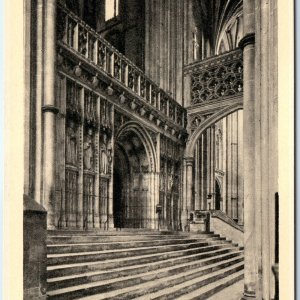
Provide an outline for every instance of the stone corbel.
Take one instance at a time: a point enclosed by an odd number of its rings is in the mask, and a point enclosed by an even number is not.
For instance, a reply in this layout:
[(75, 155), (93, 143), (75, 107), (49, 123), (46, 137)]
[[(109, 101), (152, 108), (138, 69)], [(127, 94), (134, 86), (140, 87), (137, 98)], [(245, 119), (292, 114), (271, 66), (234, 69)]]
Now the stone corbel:
[(96, 73), (96, 75), (92, 77), (91, 84), (92, 82), (93, 87), (97, 87), (99, 83), (98, 75)]
[(112, 84), (110, 84), (107, 88), (107, 90), (106, 91), (109, 96), (112, 96), (114, 94), (114, 90)]
[(135, 100), (132, 100), (132, 102), (130, 104), (131, 109), (134, 110), (137, 108), (137, 104), (136, 104)]
[(145, 108), (143, 106), (140, 108), (140, 112), (141, 116), (144, 116), (146, 112)]
[(124, 104), (126, 100), (125, 93), (124, 92), (119, 96), (119, 100), (121, 104)]
[(80, 61), (78, 65), (74, 67), (74, 74), (78, 77), (80, 77), (82, 74), (81, 62)]
[(150, 121), (152, 121), (154, 117), (153, 113), (151, 112), (150, 111), (149, 117), (148, 117)]

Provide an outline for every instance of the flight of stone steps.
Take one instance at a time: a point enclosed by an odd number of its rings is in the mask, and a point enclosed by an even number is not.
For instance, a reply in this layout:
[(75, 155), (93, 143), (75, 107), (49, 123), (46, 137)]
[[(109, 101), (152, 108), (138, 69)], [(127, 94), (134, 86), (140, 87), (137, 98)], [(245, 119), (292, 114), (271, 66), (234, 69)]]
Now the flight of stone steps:
[(243, 278), (244, 258), (242, 249), (214, 233), (202, 234), (167, 234), (143, 231), (130, 231), (126, 232), (91, 233), (81, 232), (48, 232), (47, 247), (47, 265), (48, 299), (83, 299), (87, 300), (116, 299), (205, 299)]

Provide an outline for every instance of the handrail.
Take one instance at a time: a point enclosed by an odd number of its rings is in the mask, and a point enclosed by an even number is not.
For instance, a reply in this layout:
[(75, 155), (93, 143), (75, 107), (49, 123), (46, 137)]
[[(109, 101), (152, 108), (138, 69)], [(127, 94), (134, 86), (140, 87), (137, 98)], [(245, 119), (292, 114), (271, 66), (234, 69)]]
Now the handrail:
[(210, 64), (216, 65), (219, 63), (223, 63), (226, 61), (230, 61), (234, 59), (242, 59), (243, 54), (242, 53), (241, 49), (237, 48), (238, 49), (231, 50), (221, 54), (212, 56), (204, 59), (202, 60), (195, 61), (191, 63), (184, 66), (184, 73), (186, 73), (196, 68), (200, 68), (203, 66), (212, 65)]
[(143, 71), (132, 62), (107, 41), (103, 37), (76, 15), (68, 9), (65, 5), (58, 3), (57, 24), (57, 37), (60, 42), (76, 51), (78, 55), (82, 56), (93, 64), (101, 68), (102, 70), (122, 84), (144, 100), (151, 106), (165, 115), (169, 119), (176, 124), (185, 128), (186, 118), (186, 110), (169, 95), (164, 91), (155, 83), (145, 75)]
[(244, 232), (244, 231), (241, 226), (240, 226), (233, 220), (227, 215), (222, 211), (220, 210), (211, 210), (210, 213), (211, 217), (215, 217), (218, 218), (223, 221), (229, 225), (230, 225), (236, 229), (242, 232)]

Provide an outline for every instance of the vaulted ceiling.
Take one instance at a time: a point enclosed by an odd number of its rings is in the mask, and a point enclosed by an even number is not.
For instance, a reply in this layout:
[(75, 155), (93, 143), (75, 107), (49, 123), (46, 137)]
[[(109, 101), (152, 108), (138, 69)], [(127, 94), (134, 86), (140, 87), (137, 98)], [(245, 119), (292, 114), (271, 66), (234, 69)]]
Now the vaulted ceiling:
[(210, 42), (212, 47), (215, 47), (216, 42), (225, 25), (230, 18), (242, 7), (242, 0), (193, 0), (193, 11), (195, 15), (195, 20), (197, 20), (197, 26), (202, 29), (204, 35)]

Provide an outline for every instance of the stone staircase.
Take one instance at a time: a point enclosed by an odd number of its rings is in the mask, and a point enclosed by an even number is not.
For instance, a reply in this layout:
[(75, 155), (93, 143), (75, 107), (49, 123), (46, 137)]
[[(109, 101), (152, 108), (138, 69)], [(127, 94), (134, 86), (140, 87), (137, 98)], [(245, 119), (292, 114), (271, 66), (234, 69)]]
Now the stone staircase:
[(148, 231), (99, 232), (74, 232), (48, 232), (47, 245), (47, 267), (48, 299), (55, 299), (138, 299), (207, 299), (212, 295), (243, 278), (243, 249), (214, 233), (202, 234), (166, 234)]

